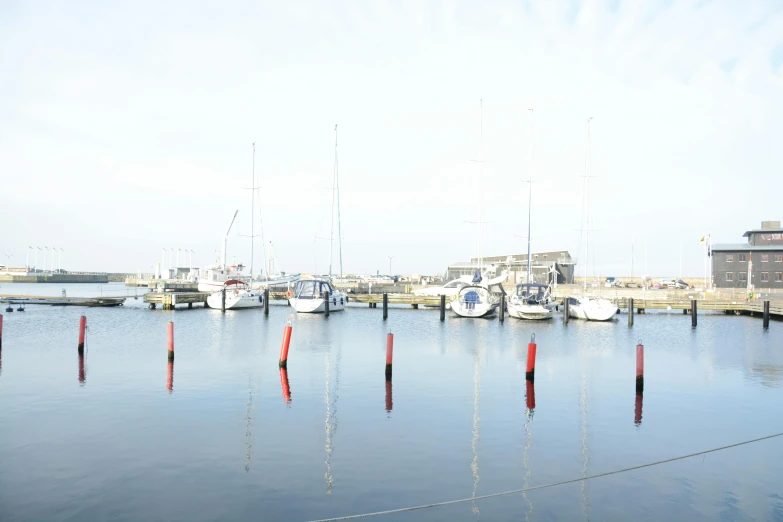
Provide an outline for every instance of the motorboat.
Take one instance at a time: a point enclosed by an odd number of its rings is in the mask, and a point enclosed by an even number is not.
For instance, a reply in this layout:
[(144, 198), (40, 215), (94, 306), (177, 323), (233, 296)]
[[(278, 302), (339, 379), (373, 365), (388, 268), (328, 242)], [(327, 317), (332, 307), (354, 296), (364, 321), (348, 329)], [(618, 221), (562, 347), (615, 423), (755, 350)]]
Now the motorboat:
[(348, 301), (348, 297), (346, 293), (336, 290), (329, 281), (317, 279), (298, 280), (293, 291), (287, 292), (289, 303), (298, 313), (325, 313), (325, 300), (327, 291), (329, 296), (329, 308), (330, 312), (343, 310)]
[(530, 320), (539, 320), (551, 318), (556, 305), (551, 302), (549, 287), (550, 286), (538, 283), (526, 283), (517, 285), (515, 293), (510, 298), (508, 304), (508, 312), (511, 317)]
[(263, 307), (263, 294), (251, 289), (249, 285), (243, 281), (232, 279), (225, 282), (221, 290), (211, 293), (207, 298), (207, 304), (210, 308), (223, 309), (223, 296), (225, 293), (225, 310), (236, 309), (258, 308)]
[(608, 321), (612, 320), (618, 311), (618, 307), (608, 299), (592, 297), (584, 297), (580, 298), (569, 298), (569, 303), (568, 308), (570, 317), (593, 321)]
[(459, 317), (475, 318), (492, 316), (495, 312), (498, 306), (500, 301), (499, 297), (490, 291), (489, 287), (478, 284), (470, 284), (461, 288), (451, 301), (451, 308)]

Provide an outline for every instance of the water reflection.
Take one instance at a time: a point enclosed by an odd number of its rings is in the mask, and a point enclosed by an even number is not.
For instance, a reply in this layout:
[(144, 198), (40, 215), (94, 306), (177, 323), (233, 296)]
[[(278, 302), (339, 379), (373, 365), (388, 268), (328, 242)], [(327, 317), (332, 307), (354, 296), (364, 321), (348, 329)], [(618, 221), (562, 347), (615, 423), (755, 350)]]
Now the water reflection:
[(252, 432), (252, 414), (254, 407), (253, 387), (252, 382), (252, 377), (248, 374), (248, 394), (249, 394), (245, 417), (246, 425), (246, 431), (245, 435), (246, 441), (245, 471), (246, 473), (250, 471), (250, 466), (252, 458), (254, 438)]
[(390, 378), (387, 378), (385, 382), (385, 408), (387, 412), (391, 412), (393, 407), (392, 392), (392, 382)]
[(84, 385), (86, 381), (86, 375), (84, 355), (83, 353), (78, 353), (78, 378), (80, 385)]
[[(525, 443), (523, 455), (523, 465), (526, 471), (524, 477), (523, 488), (528, 488), (530, 485), (531, 469), (528, 458), (530, 448), (532, 444), (532, 424), (535, 406), (535, 395), (534, 382), (526, 379), (526, 404), (527, 408), (524, 427), (525, 433)], [(530, 520), (533, 514), (533, 503), (527, 496), (526, 492), (523, 492), (522, 495), (528, 505), (528, 509), (525, 516), (526, 521)]]
[[(480, 362), (478, 350), (475, 352), (474, 373), (474, 407), (473, 426), (472, 443), (473, 459), (471, 465), (471, 470), (473, 478), (473, 485), (472, 498), (475, 499), (480, 478), (479, 473), (479, 460), (477, 450), (479, 439), (480, 420), (478, 407), (479, 405), (479, 395), (481, 383)], [(480, 515), (480, 511), (474, 500), (472, 504), (472, 512), (478, 516)]]
[(325, 475), (326, 491), (327, 495), (331, 494), (334, 483), (331, 468), (331, 457), (334, 449), (333, 444), (333, 440), (337, 427), (337, 400), (339, 397), (339, 371), (340, 365), (341, 351), (338, 347), (335, 365), (335, 380), (334, 391), (331, 390), (331, 350), (327, 350), (326, 355), (326, 388), (325, 392), (326, 414), (325, 424), (326, 442), (325, 448), (326, 452), (326, 457), (325, 462), (326, 468)]
[[(587, 378), (585, 364), (583, 359), (582, 364), (581, 400), (581, 426), (582, 436), (581, 440), (582, 444), (583, 469), (582, 470), (583, 478), (587, 476), (589, 460), (587, 441)], [(588, 506), (587, 481), (582, 479), (581, 484), (583, 519), (589, 520), (587, 513)]]
[(636, 393), (635, 401), (634, 418), (634, 423), (637, 427), (641, 425), (642, 419), (643, 395), (642, 393)]
[(292, 400), (288, 377), (286, 368), (280, 368), (279, 372), (280, 374), (280, 380), (281, 384), (282, 394), (284, 398), (284, 404), (290, 405)]

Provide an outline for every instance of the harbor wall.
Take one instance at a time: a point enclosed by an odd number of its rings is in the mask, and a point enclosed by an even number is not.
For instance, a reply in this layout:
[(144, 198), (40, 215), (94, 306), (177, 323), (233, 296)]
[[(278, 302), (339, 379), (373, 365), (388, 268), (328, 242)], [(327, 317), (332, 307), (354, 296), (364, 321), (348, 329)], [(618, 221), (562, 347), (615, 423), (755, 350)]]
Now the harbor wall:
[(53, 273), (49, 274), (21, 275), (0, 274), (0, 283), (109, 283), (108, 273), (87, 273), (83, 274), (65, 273)]

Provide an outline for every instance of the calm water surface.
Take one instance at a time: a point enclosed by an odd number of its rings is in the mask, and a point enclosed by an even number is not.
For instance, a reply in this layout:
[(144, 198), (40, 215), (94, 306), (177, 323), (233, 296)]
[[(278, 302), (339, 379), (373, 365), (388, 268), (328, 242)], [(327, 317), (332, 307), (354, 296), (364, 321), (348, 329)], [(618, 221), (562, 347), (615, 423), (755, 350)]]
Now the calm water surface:
[[(576, 478), (698, 451), (783, 431), (783, 323), (773, 322), (765, 333), (758, 318), (700, 314), (698, 329), (690, 329), (690, 316), (663, 313), (637, 316), (634, 328), (627, 328), (624, 315), (614, 324), (554, 321), (543, 323), (449, 318), (440, 324), (437, 311), (391, 308), (388, 322), (381, 321), (381, 310), (358, 307), (324, 316), (295, 316), (288, 372), (289, 402), (277, 366), (282, 330), (292, 309), (273, 305), (267, 318), (261, 311), (149, 310), (132, 298), (125, 307), (112, 309), (28, 306), (26, 312), (5, 313), (0, 379), (0, 520), (184, 520), (309, 520), (463, 498)], [(374, 518), (379, 521), (456, 520), (783, 520), (783, 437), (690, 459), (588, 481), (503, 497)], [(526, 408), (525, 357), (532, 332), (538, 344), (534, 411)], [(645, 345), (646, 388), (641, 405), (634, 390), (635, 344), (641, 338)], [(176, 322), (176, 357), (169, 391), (165, 323)], [(389, 391), (384, 380), (386, 333), (394, 332), (394, 379)], [(78, 318), (88, 315), (88, 340), (83, 366), (77, 355)]]

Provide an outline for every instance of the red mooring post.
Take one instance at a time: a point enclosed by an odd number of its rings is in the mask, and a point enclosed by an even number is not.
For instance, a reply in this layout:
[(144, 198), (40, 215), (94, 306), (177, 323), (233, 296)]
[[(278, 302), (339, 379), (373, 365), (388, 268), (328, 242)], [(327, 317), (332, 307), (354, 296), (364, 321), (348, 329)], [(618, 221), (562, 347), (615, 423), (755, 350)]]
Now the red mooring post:
[(86, 322), (86, 316), (82, 315), (80, 318), (79, 330), (78, 351), (79, 355), (84, 353), (85, 338)]
[(168, 361), (173, 363), (174, 359), (174, 323), (169, 321), (168, 326)]
[(166, 388), (169, 392), (173, 391), (174, 369), (174, 365), (173, 360), (169, 360), (167, 364), (167, 375)]
[(86, 380), (86, 375), (84, 359), (84, 354), (79, 352), (78, 357), (78, 377), (79, 383), (84, 384)]
[(279, 367), (283, 369), (287, 369), (287, 361), (290, 342), (292, 331), (292, 321), (290, 316), (285, 327), (282, 342), (279, 363)]
[(526, 380), (526, 405), (528, 410), (532, 412), (535, 408), (535, 391), (534, 384), (533, 380)]
[(391, 380), (392, 376), (393, 347), (393, 335), (391, 332), (387, 334), (386, 364), (385, 369), (385, 375), (387, 380)]
[(532, 334), (531, 341), (528, 346), (527, 359), (526, 376), (526, 380), (530, 381), (534, 381), (535, 365), (537, 346), (535, 342), (535, 334)]
[(644, 347), (641, 340), (640, 340), (636, 347), (636, 390), (639, 394), (643, 392), (644, 384)]
[(635, 399), (634, 424), (638, 426), (642, 423), (643, 394), (637, 391)]
[(280, 377), (282, 393), (284, 400), (285, 404), (291, 404), (291, 395), (289, 382), (287, 374), (287, 369), (281, 366), (280, 370)]

